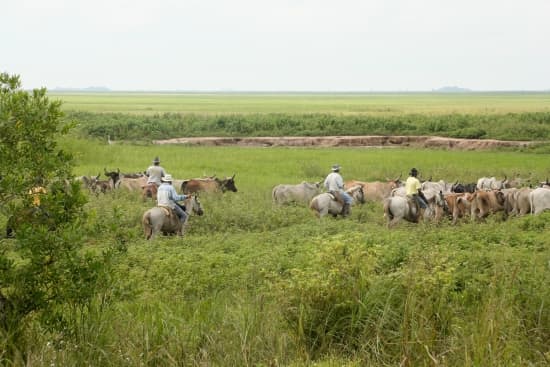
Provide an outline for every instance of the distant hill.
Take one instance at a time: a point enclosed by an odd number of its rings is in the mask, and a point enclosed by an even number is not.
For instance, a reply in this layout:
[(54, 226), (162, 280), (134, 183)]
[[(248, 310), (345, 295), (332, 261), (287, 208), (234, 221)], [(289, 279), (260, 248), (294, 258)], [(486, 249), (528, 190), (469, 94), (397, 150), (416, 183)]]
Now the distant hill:
[(52, 91), (61, 92), (107, 92), (111, 91), (109, 88), (101, 86), (89, 86), (91, 87), (81, 88), (77, 88), (57, 87), (52, 90)]
[(438, 89), (434, 89), (433, 91), (435, 92), (454, 93), (458, 93), (471, 92), (472, 90), (467, 88), (463, 88), (455, 86), (445, 86)]

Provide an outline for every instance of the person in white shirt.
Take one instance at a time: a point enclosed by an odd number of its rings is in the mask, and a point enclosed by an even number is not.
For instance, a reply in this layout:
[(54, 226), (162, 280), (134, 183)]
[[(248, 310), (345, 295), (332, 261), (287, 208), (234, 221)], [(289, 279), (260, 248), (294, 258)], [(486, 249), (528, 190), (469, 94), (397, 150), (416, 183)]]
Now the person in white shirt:
[(153, 161), (153, 165), (149, 166), (146, 171), (145, 173), (148, 178), (147, 183), (148, 184), (154, 183), (157, 187), (161, 185), (161, 178), (165, 176), (166, 172), (165, 171), (160, 165), (160, 161), (159, 157), (155, 157)]
[(342, 177), (339, 172), (341, 167), (337, 164), (332, 166), (332, 171), (326, 178), (324, 182), (324, 187), (330, 192), (335, 192), (339, 194), (343, 199), (344, 203), (342, 210), (342, 216), (346, 217), (350, 214), (350, 210), (352, 201), (352, 197), (348, 193), (344, 191), (344, 182)]
[(162, 179), (162, 183), (159, 187), (157, 193), (157, 206), (168, 207), (174, 210), (182, 223), (185, 223), (188, 215), (184, 210), (177, 202), (184, 200), (189, 196), (185, 195), (181, 195), (177, 194), (176, 190), (172, 185), (172, 177), (170, 174), (166, 174)]

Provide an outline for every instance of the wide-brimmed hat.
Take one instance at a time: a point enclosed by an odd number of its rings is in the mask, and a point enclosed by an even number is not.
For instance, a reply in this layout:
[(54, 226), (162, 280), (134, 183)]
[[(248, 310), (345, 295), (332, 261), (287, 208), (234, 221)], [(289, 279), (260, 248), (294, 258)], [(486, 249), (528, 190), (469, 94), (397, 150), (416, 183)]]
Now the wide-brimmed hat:
[(334, 164), (331, 169), (333, 170), (331, 171), (339, 171), (341, 167), (339, 164)]
[(153, 163), (160, 163), (160, 161), (159, 157), (155, 157), (153, 161)]
[(173, 180), (172, 176), (170, 175), (172, 174), (166, 174), (165, 176), (160, 179), (164, 182), (172, 182)]

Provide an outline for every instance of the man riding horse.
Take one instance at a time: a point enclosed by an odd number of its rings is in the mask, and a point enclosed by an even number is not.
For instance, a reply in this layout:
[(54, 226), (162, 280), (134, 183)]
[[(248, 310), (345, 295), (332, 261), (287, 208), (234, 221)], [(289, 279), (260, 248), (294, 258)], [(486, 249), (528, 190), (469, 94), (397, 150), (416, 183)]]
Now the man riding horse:
[(157, 206), (162, 207), (167, 207), (173, 210), (183, 224), (186, 222), (188, 214), (187, 214), (184, 209), (176, 202), (184, 200), (189, 196), (185, 195), (179, 195), (176, 191), (172, 185), (173, 180), (171, 174), (167, 174), (161, 178), (162, 183), (159, 187), (157, 193)]
[(418, 178), (417, 179), (418, 172), (416, 168), (411, 168), (410, 175), (407, 179), (405, 184), (406, 194), (409, 199), (412, 200), (415, 205), (419, 208), (425, 209), (428, 207), (427, 200), (423, 193), (421, 189), (421, 184)]
[(166, 174), (165, 170), (160, 165), (160, 161), (159, 157), (155, 157), (151, 166), (149, 166), (145, 172), (146, 176), (148, 177), (146, 186), (144, 188), (144, 197), (153, 197), (157, 193), (158, 187), (162, 184), (161, 180)]
[(338, 201), (343, 201), (342, 216), (345, 217), (349, 215), (352, 201), (352, 197), (348, 193), (344, 191), (344, 182), (342, 177), (339, 172), (341, 167), (337, 164), (332, 166), (332, 171), (326, 178), (324, 182), (325, 188), (332, 194), (333, 194)]

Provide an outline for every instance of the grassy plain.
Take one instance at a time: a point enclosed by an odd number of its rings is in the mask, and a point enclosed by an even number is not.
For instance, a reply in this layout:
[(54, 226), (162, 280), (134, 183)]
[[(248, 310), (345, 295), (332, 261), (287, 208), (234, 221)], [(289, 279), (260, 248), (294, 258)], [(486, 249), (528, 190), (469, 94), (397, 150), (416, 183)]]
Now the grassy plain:
[[(185, 238), (162, 237), (152, 242), (144, 241), (140, 224), (142, 213), (155, 203), (142, 201), (136, 193), (118, 191), (99, 196), (89, 195), (87, 218), (79, 227), (88, 250), (101, 252), (111, 245), (118, 249), (109, 287), (78, 321), (74, 335), (47, 333), (38, 326), (28, 335), (27, 360), (15, 361), (13, 365), (180, 366), (544, 366), (550, 364), (550, 237), (550, 213), (505, 220), (498, 214), (481, 223), (402, 224), (390, 231), (385, 227), (381, 204), (371, 203), (353, 209), (351, 219), (316, 219), (304, 205), (273, 206), (270, 191), (275, 184), (322, 180), (332, 163), (342, 164), (345, 179), (380, 180), (404, 175), (415, 165), (424, 177), (471, 182), (482, 176), (521, 175), (537, 183), (550, 175), (548, 155), (517, 151), (468, 152), (437, 150), (344, 148), (252, 148), (137, 145), (129, 142), (107, 145), (104, 141), (66, 138), (59, 143), (76, 156), (76, 175), (93, 175), (118, 168), (123, 172), (142, 172), (156, 155), (164, 168), (176, 178), (235, 175), (238, 193), (200, 196), (206, 215), (192, 218)], [(173, 112), (208, 114), (247, 113), (420, 114), (535, 112), (549, 112), (549, 94), (479, 94), (449, 95), (420, 94), (328, 95), (161, 95), (117, 94), (60, 95), (67, 111), (120, 112), (131, 114), (155, 114)], [(16, 251), (16, 242), (2, 239), (2, 251)]]
[(98, 308), (80, 321), (75, 344), (61, 335), (44, 334), (37, 328), (27, 364), (39, 366), (66, 365), (312, 366), (430, 366), (543, 366), (548, 364), (550, 328), (550, 268), (549, 214), (504, 220), (498, 215), (483, 223), (464, 222), (454, 228), (449, 223), (412, 225), (404, 223), (389, 232), (384, 225), (381, 204), (371, 203), (354, 208), (351, 218), (345, 220), (326, 218), (320, 223), (304, 205), (277, 207), (271, 204), (271, 189), (274, 184), (321, 180), (332, 163), (341, 163), (345, 179), (375, 180), (398, 176), (414, 166), (437, 179), (470, 181), (484, 175), (520, 174), (542, 180), (550, 171), (547, 155), (516, 152), (467, 152), (396, 149), (308, 149), (109, 145), (91, 141), (65, 140), (63, 146), (77, 155), (76, 174), (96, 174), (105, 168), (131, 172), (142, 171), (157, 154), (166, 170), (179, 179), (215, 173), (219, 176), (234, 174), (239, 192), (201, 196), (206, 215), (192, 218), (185, 238), (170, 237), (148, 242), (143, 239), (140, 226), (141, 214), (154, 203), (141, 201), (138, 194), (121, 192), (91, 197), (86, 209), (90, 218), (80, 227), (88, 249), (100, 251), (113, 244), (121, 248), (109, 290), (98, 299)]
[(63, 110), (105, 113), (125, 113), (145, 115), (168, 113), (201, 114), (248, 114), (252, 113), (321, 114), (383, 115), (424, 114), (436, 115), (457, 113), (464, 114), (502, 114), (514, 112), (550, 112), (550, 92), (502, 92), (450, 93), (296, 93), (141, 93), (114, 92), (110, 93), (76, 93), (70, 92), (62, 93), (48, 92), (51, 98), (63, 100)]

